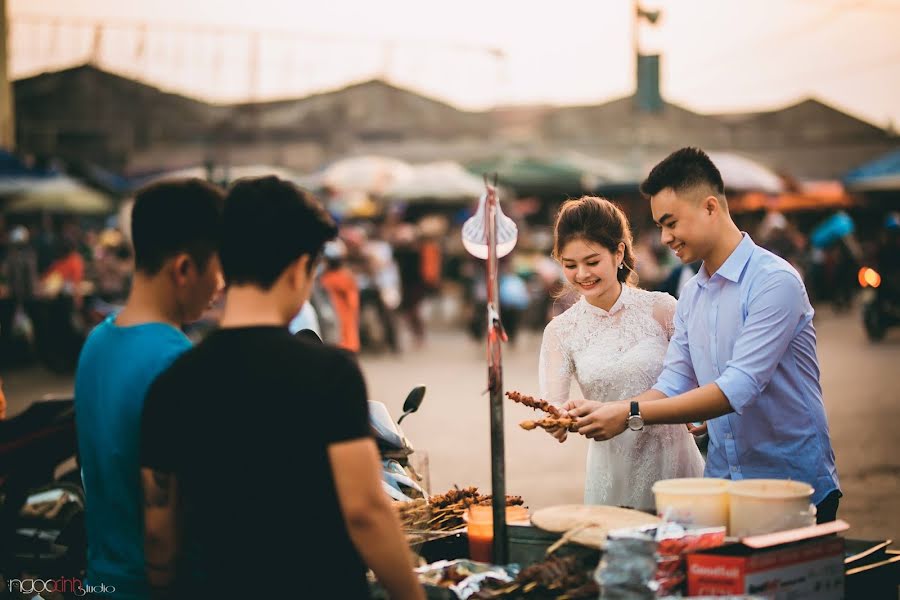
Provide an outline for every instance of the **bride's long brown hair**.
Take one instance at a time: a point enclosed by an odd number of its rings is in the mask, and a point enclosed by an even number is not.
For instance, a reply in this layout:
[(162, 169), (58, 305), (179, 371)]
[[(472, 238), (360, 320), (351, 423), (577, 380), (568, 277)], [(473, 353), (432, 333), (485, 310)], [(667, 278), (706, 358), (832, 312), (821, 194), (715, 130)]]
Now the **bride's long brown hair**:
[(626, 216), (620, 208), (605, 198), (593, 196), (584, 196), (580, 198), (567, 200), (559, 209), (554, 228), (554, 244), (552, 254), (559, 261), (562, 249), (572, 240), (581, 239), (600, 245), (615, 255), (620, 243), (624, 244), (623, 264), (625, 268), (617, 269), (617, 279), (625, 285), (637, 286), (638, 276), (635, 270), (636, 263), (633, 248), (633, 236)]

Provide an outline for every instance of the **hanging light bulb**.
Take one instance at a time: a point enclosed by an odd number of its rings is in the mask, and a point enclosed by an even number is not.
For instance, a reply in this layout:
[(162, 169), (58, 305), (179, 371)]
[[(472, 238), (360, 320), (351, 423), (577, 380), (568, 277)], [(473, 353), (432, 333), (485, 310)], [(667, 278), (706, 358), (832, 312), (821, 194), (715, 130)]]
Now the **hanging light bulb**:
[(462, 241), (465, 248), (468, 252), (477, 258), (485, 260), (488, 258), (488, 243), (486, 226), (488, 202), (492, 203), (495, 210), (497, 257), (501, 258), (509, 254), (516, 245), (518, 232), (515, 222), (504, 214), (497, 199), (496, 187), (488, 186), (487, 190), (480, 198), (476, 213), (464, 223), (462, 230)]

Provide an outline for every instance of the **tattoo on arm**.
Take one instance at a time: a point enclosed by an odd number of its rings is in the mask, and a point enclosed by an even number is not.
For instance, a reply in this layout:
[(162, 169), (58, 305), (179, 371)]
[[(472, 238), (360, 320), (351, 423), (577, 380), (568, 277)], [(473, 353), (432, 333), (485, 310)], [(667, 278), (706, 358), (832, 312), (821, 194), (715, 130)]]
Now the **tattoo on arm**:
[(171, 500), (170, 487), (172, 476), (170, 473), (159, 472), (154, 470), (152, 473), (152, 481), (145, 481), (145, 490), (144, 497), (146, 507), (163, 507), (169, 505)]

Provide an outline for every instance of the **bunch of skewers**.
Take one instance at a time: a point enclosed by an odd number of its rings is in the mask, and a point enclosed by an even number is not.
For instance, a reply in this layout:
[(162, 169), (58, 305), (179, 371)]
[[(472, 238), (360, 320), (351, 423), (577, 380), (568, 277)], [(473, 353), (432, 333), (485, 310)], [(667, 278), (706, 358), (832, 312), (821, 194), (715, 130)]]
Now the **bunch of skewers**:
[[(474, 505), (485, 506), (490, 506), (492, 502), (492, 496), (488, 494), (481, 494), (476, 487), (454, 488), (445, 493), (432, 496), (428, 499), (417, 499), (411, 502), (393, 502), (404, 529), (418, 531), (452, 531), (464, 527), (463, 515), (469, 507)], [(508, 496), (506, 500), (506, 506), (518, 506), (524, 504), (522, 496)]]

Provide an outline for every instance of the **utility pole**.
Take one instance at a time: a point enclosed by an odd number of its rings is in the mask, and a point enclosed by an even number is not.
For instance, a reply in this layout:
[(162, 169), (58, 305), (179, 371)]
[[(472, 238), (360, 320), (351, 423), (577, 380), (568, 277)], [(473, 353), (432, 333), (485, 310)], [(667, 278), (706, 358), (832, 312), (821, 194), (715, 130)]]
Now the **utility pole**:
[(13, 92), (9, 77), (8, 33), (9, 27), (7, 12), (7, 0), (0, 0), (0, 148), (10, 151), (15, 150), (15, 125)]
[(656, 25), (660, 18), (661, 12), (657, 10), (645, 10), (641, 5), (641, 0), (633, 0), (631, 20), (632, 28), (632, 38), (635, 72), (635, 92), (632, 113), (632, 138), (631, 163), (634, 173), (642, 173), (643, 169), (644, 139), (642, 132), (642, 126), (646, 114), (661, 111), (663, 105), (659, 90), (659, 55), (646, 55), (642, 52), (640, 38), (641, 21), (645, 20), (651, 25)]
[(104, 27), (101, 22), (97, 22), (94, 26), (91, 49), (88, 60), (89, 64), (99, 67), (101, 64), (104, 34)]

